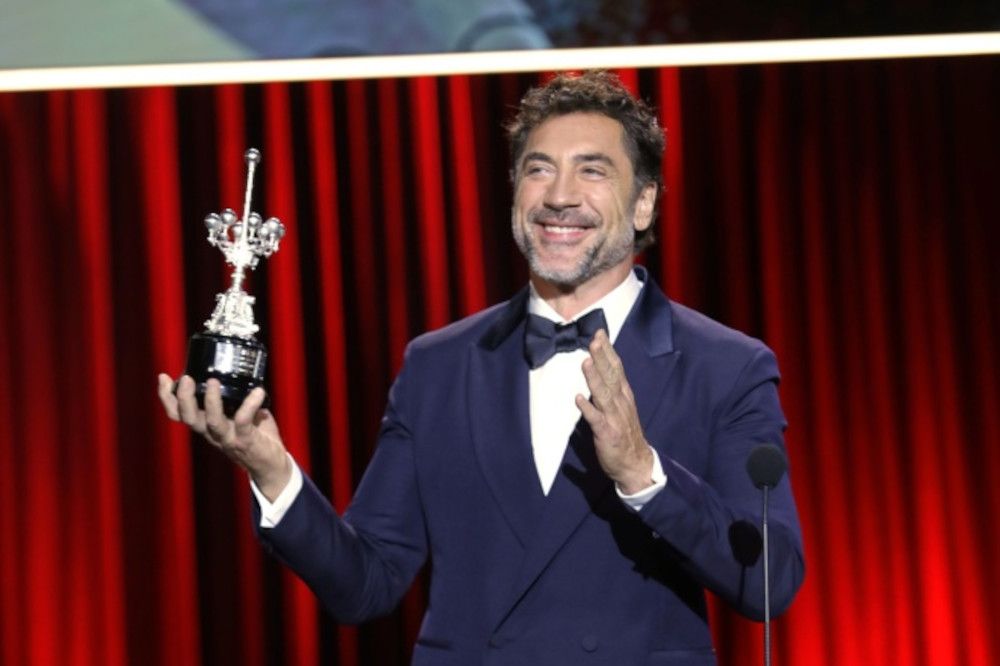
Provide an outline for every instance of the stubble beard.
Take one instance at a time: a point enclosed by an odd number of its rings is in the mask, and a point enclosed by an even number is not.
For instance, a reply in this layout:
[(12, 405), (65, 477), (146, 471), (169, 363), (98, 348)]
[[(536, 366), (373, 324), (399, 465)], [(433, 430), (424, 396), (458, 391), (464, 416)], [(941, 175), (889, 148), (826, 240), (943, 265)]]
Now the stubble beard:
[[(516, 216), (512, 214), (512, 231), (515, 242), (528, 263), (532, 273), (545, 281), (564, 289), (574, 288), (617, 265), (633, 254), (635, 231), (631, 224), (627, 224), (618, 232), (613, 235), (606, 234), (595, 239), (571, 268), (562, 269), (545, 265), (539, 255), (535, 239), (527, 229), (535, 229), (534, 223), (540, 216), (536, 211), (528, 215), (527, 228), (517, 222)], [(631, 213), (625, 219), (631, 219)]]

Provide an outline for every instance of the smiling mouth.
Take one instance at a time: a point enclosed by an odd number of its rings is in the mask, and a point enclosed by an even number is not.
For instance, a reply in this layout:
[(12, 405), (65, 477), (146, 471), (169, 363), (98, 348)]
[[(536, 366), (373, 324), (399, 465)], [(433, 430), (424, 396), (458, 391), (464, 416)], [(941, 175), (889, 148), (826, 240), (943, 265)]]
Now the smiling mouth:
[(586, 226), (562, 225), (552, 224), (541, 222), (539, 224), (547, 233), (564, 234), (569, 234), (586, 231), (588, 229), (593, 228)]
[(558, 213), (551, 211), (541, 211), (531, 216), (530, 220), (533, 224), (538, 225), (546, 236), (569, 238), (582, 235), (589, 230), (598, 227), (595, 221), (580, 213), (565, 211)]

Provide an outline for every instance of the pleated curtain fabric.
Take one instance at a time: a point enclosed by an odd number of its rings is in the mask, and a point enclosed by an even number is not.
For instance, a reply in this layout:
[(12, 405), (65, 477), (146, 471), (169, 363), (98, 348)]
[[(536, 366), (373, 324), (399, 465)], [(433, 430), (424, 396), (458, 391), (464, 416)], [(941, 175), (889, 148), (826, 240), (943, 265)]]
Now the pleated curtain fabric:
[[(246, 477), (162, 415), (155, 394), (155, 375), (183, 369), (187, 337), (201, 328), (228, 277), (221, 254), (205, 242), (202, 220), (207, 213), (243, 205), (243, 150), (255, 145), (263, 154), (253, 209), (282, 218), (289, 230), (278, 253), (260, 265), (248, 284), (270, 357), (268, 378), (275, 414), (294, 457), (343, 511), (372, 452), (386, 394), (408, 339), (511, 296), (526, 281), (526, 270), (511, 239), (509, 164), (501, 124), (524, 91), (546, 74), (0, 94), (0, 649), (2, 664), (371, 664), (406, 662), (426, 600), (421, 579), (392, 616), (357, 628), (334, 626), (301, 583), (260, 552), (252, 537)], [(658, 107), (669, 138), (657, 243), (641, 259), (673, 298), (767, 341), (780, 358), (792, 476), (806, 540), (807, 579), (791, 610), (774, 624), (775, 664), (993, 664), (1000, 656), (1000, 617), (993, 599), (1000, 580), (1000, 403), (997, 157), (1000, 60), (992, 57), (622, 71), (623, 81)], [(747, 664), (762, 648), (761, 628), (712, 602), (711, 613), (722, 664)]]

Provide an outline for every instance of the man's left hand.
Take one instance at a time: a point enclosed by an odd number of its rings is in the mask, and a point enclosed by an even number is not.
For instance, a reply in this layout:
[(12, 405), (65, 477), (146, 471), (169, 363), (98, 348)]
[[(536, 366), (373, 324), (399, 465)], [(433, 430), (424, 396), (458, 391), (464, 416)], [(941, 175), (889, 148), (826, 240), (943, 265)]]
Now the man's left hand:
[(602, 468), (625, 495), (634, 494), (652, 485), (653, 454), (641, 428), (633, 394), (624, 374), (623, 365), (604, 330), (599, 330), (589, 346), (590, 357), (584, 360), (582, 368), (591, 393), (591, 401), (578, 394), (574, 401), (593, 431), (596, 454)]

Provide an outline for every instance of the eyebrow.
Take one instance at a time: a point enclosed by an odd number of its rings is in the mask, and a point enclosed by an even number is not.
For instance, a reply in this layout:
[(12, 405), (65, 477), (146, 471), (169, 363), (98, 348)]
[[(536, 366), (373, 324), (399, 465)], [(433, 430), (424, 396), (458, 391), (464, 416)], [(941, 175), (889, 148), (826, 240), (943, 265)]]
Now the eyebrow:
[[(598, 162), (614, 168), (616, 163), (607, 154), (599, 152), (578, 154), (573, 157), (573, 162), (577, 164), (591, 162)], [(525, 154), (521, 162), (522, 166), (530, 161), (539, 161), (551, 164), (555, 163), (554, 159), (550, 156), (544, 153), (535, 151)]]
[(521, 167), (531, 161), (539, 161), (554, 164), (554, 160), (548, 155), (544, 153), (535, 151), (537, 152), (526, 153), (521, 160)]
[(577, 163), (598, 162), (611, 167), (615, 166), (614, 161), (606, 154), (598, 152), (594, 153), (590, 153), (574, 156), (573, 161)]

